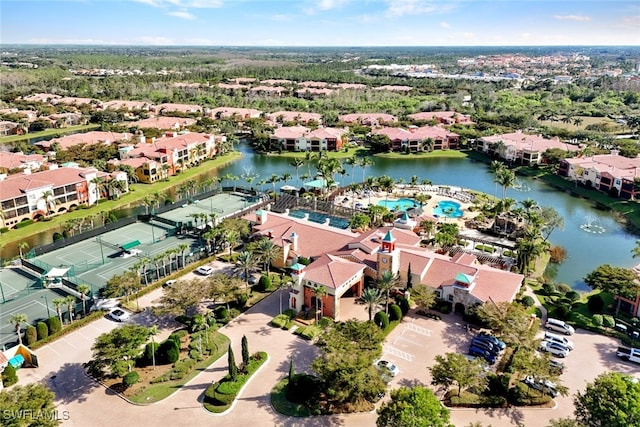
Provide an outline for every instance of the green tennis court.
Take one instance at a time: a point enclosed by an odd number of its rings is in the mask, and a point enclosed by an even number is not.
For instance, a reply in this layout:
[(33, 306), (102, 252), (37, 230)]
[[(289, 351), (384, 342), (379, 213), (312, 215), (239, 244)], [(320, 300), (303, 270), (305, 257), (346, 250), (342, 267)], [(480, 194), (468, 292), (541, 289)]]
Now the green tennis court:
[(208, 217), (206, 222), (211, 221), (211, 215), (214, 215), (219, 220), (242, 210), (256, 203), (255, 197), (234, 193), (224, 193), (200, 200), (196, 200), (179, 208), (157, 215), (159, 217), (173, 221), (177, 223), (192, 223), (196, 226), (204, 224), (203, 220), (197, 219), (196, 215), (206, 214)]

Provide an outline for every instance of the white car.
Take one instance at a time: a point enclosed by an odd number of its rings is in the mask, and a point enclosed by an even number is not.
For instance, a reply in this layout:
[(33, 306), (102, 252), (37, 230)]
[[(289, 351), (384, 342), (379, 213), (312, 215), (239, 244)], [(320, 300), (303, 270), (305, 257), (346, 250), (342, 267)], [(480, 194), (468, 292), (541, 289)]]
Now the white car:
[(213, 267), (206, 265), (197, 267), (196, 272), (199, 274), (207, 276), (212, 274), (214, 271)]
[(131, 249), (129, 250), (123, 251), (120, 256), (121, 257), (126, 259), (127, 258), (132, 257), (138, 255), (142, 253), (142, 250), (138, 249)]
[(128, 312), (120, 308), (115, 308), (110, 311), (109, 316), (110, 317), (114, 320), (120, 322), (124, 322), (128, 320), (130, 318), (131, 314)]
[(542, 341), (540, 344), (540, 350), (551, 353), (554, 356), (563, 358), (567, 356), (570, 350), (566, 347), (558, 343), (547, 341)]
[(382, 374), (384, 378), (385, 376), (396, 377), (399, 373), (399, 368), (394, 364), (385, 360), (381, 360), (374, 363), (376, 367)]

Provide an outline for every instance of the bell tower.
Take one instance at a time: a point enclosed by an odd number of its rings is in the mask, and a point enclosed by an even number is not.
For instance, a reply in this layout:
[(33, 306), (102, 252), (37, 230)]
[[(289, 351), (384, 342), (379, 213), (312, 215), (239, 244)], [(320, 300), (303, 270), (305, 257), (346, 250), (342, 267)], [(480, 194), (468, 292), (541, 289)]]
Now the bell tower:
[(391, 271), (394, 275), (399, 273), (399, 252), (396, 248), (395, 244), (396, 240), (393, 236), (390, 229), (382, 240), (381, 245), (377, 253), (377, 275), (379, 279), (384, 271)]

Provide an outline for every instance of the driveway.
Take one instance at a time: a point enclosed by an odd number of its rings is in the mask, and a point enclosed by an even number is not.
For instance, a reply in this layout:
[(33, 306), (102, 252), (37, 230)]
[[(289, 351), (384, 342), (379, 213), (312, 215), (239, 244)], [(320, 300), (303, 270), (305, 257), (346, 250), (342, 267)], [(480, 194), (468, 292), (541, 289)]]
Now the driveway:
[[(59, 412), (69, 411), (69, 419), (63, 422), (64, 426), (98, 426), (112, 427), (115, 420), (126, 419), (129, 425), (166, 424), (169, 419), (172, 425), (181, 426), (201, 425), (205, 423), (223, 423), (228, 426), (265, 425), (292, 426), (370, 426), (375, 424), (376, 414), (371, 413), (300, 419), (285, 417), (275, 413), (271, 407), (269, 394), (274, 384), (286, 375), (291, 357), (297, 371), (306, 370), (318, 353), (314, 346), (288, 331), (273, 328), (267, 324), (279, 311), (279, 293), (284, 291), (277, 291), (220, 330), (231, 339), (237, 361), (241, 353), (241, 337), (247, 335), (250, 352), (262, 350), (269, 354), (269, 359), (262, 369), (245, 388), (231, 411), (224, 415), (213, 415), (203, 410), (200, 402), (203, 392), (210, 383), (223, 377), (227, 371), (226, 357), (221, 358), (175, 394), (161, 402), (147, 406), (132, 405), (114, 395), (85, 376), (81, 365), (91, 359), (90, 347), (97, 336), (119, 325), (107, 319), (101, 319), (37, 351), (41, 367), (36, 369), (24, 369), (19, 372), (20, 384), (43, 380), (56, 394), (56, 402)], [(430, 385), (431, 378), (427, 367), (432, 366), (435, 355), (453, 351), (466, 352), (472, 333), (468, 332), (458, 316), (446, 314), (441, 322), (409, 314), (390, 334), (384, 344), (383, 357), (396, 363), (401, 373), (391, 382), (391, 388), (416, 385)], [(614, 351), (617, 345), (614, 339), (579, 330), (572, 338), (577, 348), (565, 359), (567, 367), (562, 379), (573, 394), (600, 373), (609, 370), (615, 370), (640, 376), (640, 366), (617, 361)], [(554, 409), (515, 409), (488, 411), (456, 409), (451, 411), (451, 421), (459, 427), (478, 421), (495, 427), (521, 424), (534, 427), (547, 426), (550, 419), (571, 416), (574, 410), (571, 397), (557, 398), (558, 407)], [(147, 307), (153, 305), (162, 294), (160, 289), (140, 299), (140, 306)], [(147, 312), (132, 317), (133, 322), (147, 325), (155, 321)], [(161, 338), (169, 334), (174, 325), (171, 320), (163, 320)], [(354, 304), (352, 308), (358, 316), (366, 316), (363, 306)]]

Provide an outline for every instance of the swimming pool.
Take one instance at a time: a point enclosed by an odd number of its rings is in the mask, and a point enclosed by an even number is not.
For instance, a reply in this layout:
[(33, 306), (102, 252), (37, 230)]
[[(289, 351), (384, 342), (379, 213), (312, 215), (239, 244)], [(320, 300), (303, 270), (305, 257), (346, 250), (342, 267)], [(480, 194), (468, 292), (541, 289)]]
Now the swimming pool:
[(442, 217), (455, 218), (459, 218), (463, 216), (463, 212), (460, 204), (454, 201), (444, 200), (439, 202), (437, 206), (433, 211), (434, 216)]
[(402, 198), (394, 200), (380, 200), (377, 205), (386, 207), (390, 210), (396, 210), (405, 211), (410, 208), (417, 207), (420, 205), (413, 199), (407, 198)]
[(289, 216), (297, 218), (303, 218), (305, 214), (309, 214), (309, 220), (318, 223), (324, 224), (327, 218), (330, 220), (329, 225), (336, 228), (345, 229), (349, 229), (349, 220), (343, 218), (332, 216), (325, 214), (317, 212), (310, 211), (302, 209), (298, 209), (289, 211)]

